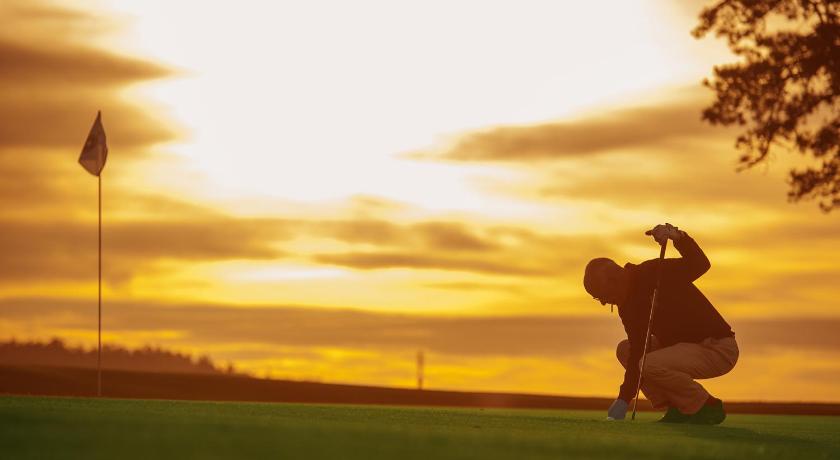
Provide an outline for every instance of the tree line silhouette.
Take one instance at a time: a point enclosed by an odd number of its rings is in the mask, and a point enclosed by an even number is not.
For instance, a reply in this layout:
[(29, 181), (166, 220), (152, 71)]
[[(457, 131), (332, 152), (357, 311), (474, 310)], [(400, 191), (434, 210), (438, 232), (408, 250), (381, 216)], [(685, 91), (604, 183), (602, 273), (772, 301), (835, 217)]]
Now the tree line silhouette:
[[(151, 372), (168, 372), (202, 374), (239, 374), (232, 364), (221, 366), (214, 363), (211, 358), (205, 355), (194, 357), (188, 354), (176, 352), (157, 347), (146, 346), (138, 349), (130, 349), (117, 345), (103, 345), (102, 354), (102, 368)], [(54, 338), (48, 342), (11, 340), (0, 343), (0, 366), (38, 366), (95, 368), (97, 364), (96, 348), (89, 349), (68, 346), (60, 338)]]

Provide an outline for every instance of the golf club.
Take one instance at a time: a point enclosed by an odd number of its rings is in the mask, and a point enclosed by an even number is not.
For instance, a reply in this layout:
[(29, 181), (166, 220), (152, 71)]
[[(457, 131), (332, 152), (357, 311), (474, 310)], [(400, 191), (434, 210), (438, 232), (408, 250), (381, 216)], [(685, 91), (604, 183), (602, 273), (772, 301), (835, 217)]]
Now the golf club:
[(631, 418), (631, 420), (635, 420), (636, 411), (641, 387), (642, 376), (644, 369), (647, 351), (650, 339), (652, 323), (657, 302), (657, 295), (660, 287), (662, 275), (662, 262), (666, 253), (667, 243), (667, 239), (661, 244), (659, 259), (660, 261), (657, 269), (657, 279), (656, 286), (653, 293), (649, 318), (643, 351), (636, 391)]

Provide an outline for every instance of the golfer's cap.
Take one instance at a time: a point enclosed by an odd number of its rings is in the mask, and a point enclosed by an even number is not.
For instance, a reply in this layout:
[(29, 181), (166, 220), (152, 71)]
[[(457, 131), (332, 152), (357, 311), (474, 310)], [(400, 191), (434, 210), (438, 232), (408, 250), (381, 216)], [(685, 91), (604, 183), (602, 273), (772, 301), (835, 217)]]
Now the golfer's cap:
[[(603, 267), (616, 263), (610, 259), (601, 257), (593, 259), (586, 265), (583, 282), (584, 287), (587, 292), (595, 298), (598, 298), (598, 295), (603, 293), (598, 291), (599, 286), (596, 287), (595, 274), (601, 271)], [(603, 301), (601, 301), (602, 305), (607, 304)]]

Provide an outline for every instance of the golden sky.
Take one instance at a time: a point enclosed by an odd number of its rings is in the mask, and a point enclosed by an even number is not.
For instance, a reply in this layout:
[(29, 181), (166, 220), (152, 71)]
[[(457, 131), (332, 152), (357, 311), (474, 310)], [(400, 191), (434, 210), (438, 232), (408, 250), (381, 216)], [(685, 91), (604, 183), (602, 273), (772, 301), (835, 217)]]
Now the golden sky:
[(212, 356), (260, 376), (399, 386), (413, 386), (415, 352), (425, 350), (429, 388), (615, 396), (623, 372), (613, 353), (624, 332), (619, 319), (586, 295), (581, 282), (584, 263), (598, 255), (635, 263), (658, 255), (658, 248), (642, 232), (665, 220), (690, 232), (712, 260), (712, 269), (696, 283), (735, 329), (742, 359), (733, 372), (707, 385), (723, 399), (840, 401), (840, 316), (836, 312), (840, 276), (838, 214), (821, 214), (814, 203), (787, 204), (785, 177), (796, 156), (778, 151), (772, 164), (737, 174), (733, 131), (704, 125), (698, 117), (712, 95), (699, 85), (714, 65), (734, 60), (720, 41), (690, 37), (703, 2), (655, 0), (570, 2), (371, 2), (173, 2), (148, 0), (68, 2), (10, 0), (0, 5), (0, 226), (0, 338), (62, 338), (88, 346), (96, 341), (96, 181), (75, 162), (96, 111), (101, 109), (111, 152), (103, 175), (104, 339), (128, 345), (153, 344)]

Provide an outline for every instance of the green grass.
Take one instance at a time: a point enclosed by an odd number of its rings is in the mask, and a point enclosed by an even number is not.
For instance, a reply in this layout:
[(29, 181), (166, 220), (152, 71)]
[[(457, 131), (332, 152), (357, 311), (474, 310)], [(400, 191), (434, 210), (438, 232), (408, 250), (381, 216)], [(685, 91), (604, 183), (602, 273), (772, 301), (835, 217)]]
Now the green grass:
[(65, 398), (0, 397), (0, 450), (3, 458), (167, 458), (384, 459), (425, 459), (575, 458), (648, 460), (653, 459), (711, 459), (840, 458), (840, 417), (732, 415), (719, 427), (651, 424), (659, 414), (641, 413), (635, 422), (606, 422), (602, 412), (573, 411), (429, 408), (166, 401)]

